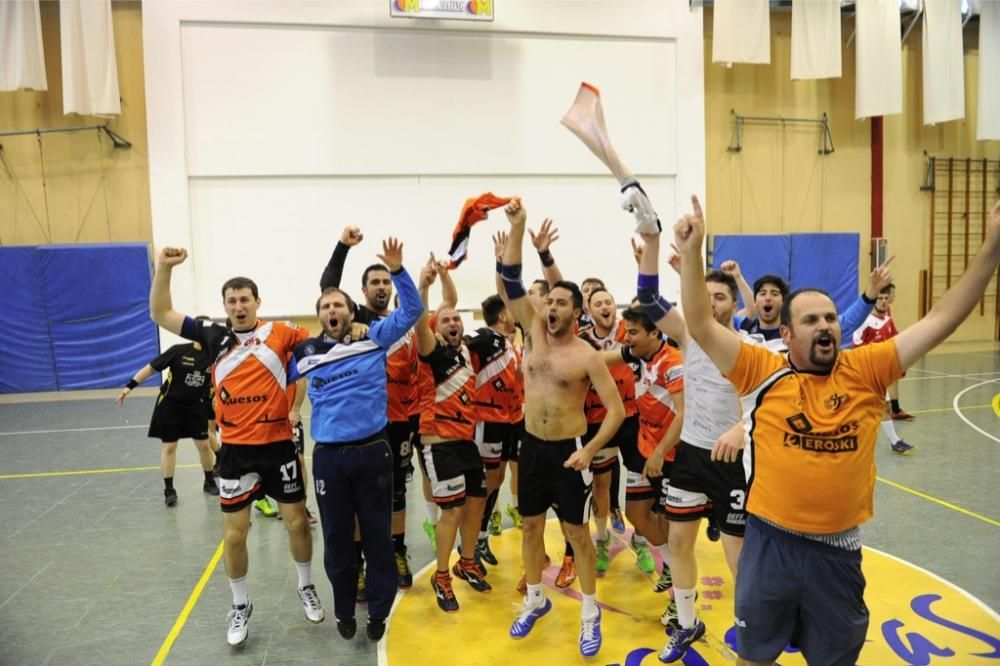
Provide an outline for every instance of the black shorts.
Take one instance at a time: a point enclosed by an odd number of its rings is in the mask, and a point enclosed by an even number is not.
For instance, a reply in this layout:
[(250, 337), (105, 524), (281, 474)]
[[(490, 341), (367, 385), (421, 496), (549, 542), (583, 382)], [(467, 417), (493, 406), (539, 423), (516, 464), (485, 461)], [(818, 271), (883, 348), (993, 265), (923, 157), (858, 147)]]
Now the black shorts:
[(433, 444), (423, 444), (422, 449), (422, 466), (430, 482), (434, 502), (444, 510), (464, 505), (466, 496), (479, 497), (486, 497), (486, 483), (484, 466), (474, 443), (470, 441), (449, 441)]
[(519, 457), (518, 494), (518, 508), (523, 516), (543, 515), (550, 506), (554, 508), (562, 521), (574, 525), (587, 524), (590, 516), (590, 502), (593, 486), (593, 476), (589, 469), (581, 472), (564, 467), (565, 461), (576, 451), (583, 447), (581, 438), (552, 441), (542, 440), (525, 431)]
[(207, 398), (202, 401), (204, 408), (206, 417), (208, 421), (213, 421), (217, 418), (214, 409), (214, 399), (211, 398)]
[(386, 427), (386, 431), (388, 439), (393, 456), (393, 469), (405, 470), (409, 467), (412, 456), (412, 433), (410, 420), (401, 422), (389, 422)]
[(736, 462), (729, 463), (712, 461), (710, 450), (681, 442), (675, 449), (675, 457), (665, 509), (670, 520), (680, 522), (697, 520), (712, 515), (721, 532), (741, 538), (744, 534), (747, 515), (745, 507), (746, 493), (745, 474), (741, 452)]
[(501, 452), (501, 461), (508, 461), (517, 462), (519, 457), (519, 452), (524, 433), (524, 420), (522, 419), (517, 423), (512, 425), (511, 437), (505, 442)]
[[(626, 422), (620, 427), (618, 432), (597, 452), (591, 462), (590, 469), (595, 476), (603, 475), (612, 471), (614, 467), (619, 461), (618, 434), (627, 426), (628, 418)], [(582, 440), (584, 444), (588, 443), (597, 433), (601, 427), (601, 423), (592, 423), (587, 425), (587, 430)]]
[(510, 443), (515, 437), (514, 430), (515, 426), (509, 423), (489, 422), (477, 422), (474, 436), (474, 440), (484, 465), (486, 469), (498, 469), (502, 459), (502, 454), (505, 447), (510, 448)]
[(148, 431), (148, 437), (159, 439), (164, 442), (175, 442), (181, 439), (189, 438), (197, 440), (204, 440), (208, 438), (208, 422), (202, 401), (190, 402), (184, 402), (160, 395), (155, 406)]
[(248, 506), (255, 500), (267, 495), (281, 503), (294, 503), (304, 500), (305, 492), (300, 465), (294, 443), (289, 440), (261, 445), (222, 444), (216, 455), (219, 474), (220, 504), (223, 512), (236, 512)]
[(861, 568), (861, 552), (845, 550), (784, 532), (751, 516), (748, 522), (739, 562), (740, 570), (736, 582), (735, 601), (738, 653), (745, 660), (770, 662), (777, 659), (788, 644), (799, 647), (808, 663), (826, 666), (855, 665), (866, 638), (870, 615), (863, 599), (865, 581)]

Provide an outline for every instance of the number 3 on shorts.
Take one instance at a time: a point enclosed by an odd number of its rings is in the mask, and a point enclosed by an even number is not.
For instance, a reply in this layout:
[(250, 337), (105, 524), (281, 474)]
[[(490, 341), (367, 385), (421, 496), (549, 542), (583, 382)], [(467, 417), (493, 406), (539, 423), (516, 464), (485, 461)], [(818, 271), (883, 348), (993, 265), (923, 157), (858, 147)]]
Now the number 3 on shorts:
[(279, 467), (283, 482), (290, 482), (296, 480), (298, 477), (297, 462), (298, 461), (294, 460)]
[(744, 509), (745, 497), (745, 491), (741, 490), (731, 490), (730, 496), (736, 500), (731, 503), (731, 508), (738, 511), (742, 511)]

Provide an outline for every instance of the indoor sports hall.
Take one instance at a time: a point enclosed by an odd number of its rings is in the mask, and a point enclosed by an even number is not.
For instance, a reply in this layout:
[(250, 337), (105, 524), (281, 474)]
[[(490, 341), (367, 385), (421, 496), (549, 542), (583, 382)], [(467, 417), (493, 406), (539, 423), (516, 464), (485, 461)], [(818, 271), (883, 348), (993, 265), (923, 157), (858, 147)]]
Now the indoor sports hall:
[[(424, 270), (450, 275), (466, 335), (488, 325), (482, 301), (505, 286), (507, 259), (494, 237), (513, 228), (503, 206), (519, 196), (527, 213), (523, 283), (550, 281), (546, 256), (575, 284), (599, 276), (621, 315), (636, 296), (644, 203), (661, 223), (661, 296), (685, 312), (680, 275), (667, 262), (696, 196), (704, 210), (704, 255), (692, 254), (713, 270), (733, 260), (748, 285), (767, 275), (791, 288), (820, 287), (841, 315), (879, 281), (857, 334), (842, 330), (842, 355), (865, 349), (864, 328), (889, 322), (900, 335), (968, 300), (959, 324), (889, 388), (869, 469), (874, 515), (859, 526), (867, 626), (857, 659), (834, 658), (813, 647), (808, 660), (797, 643), (834, 613), (824, 600), (796, 605), (795, 631), (772, 663), (959, 666), (1000, 663), (1000, 309), (1000, 85), (1000, 0), (394, 0), (224, 1), (0, 0), (0, 330), (8, 340), (0, 351), (0, 664), (328, 664), (369, 666), (535, 664), (646, 666), (663, 662), (684, 623), (660, 621), (678, 588), (653, 591), (668, 561), (652, 546), (641, 555), (632, 522), (588, 523), (596, 539), (606, 532), (606, 568), (595, 575), (601, 639), (596, 656), (582, 656), (581, 610), (589, 602), (581, 577), (564, 587), (567, 544), (554, 507), (545, 514), (541, 593), (553, 605), (527, 636), (512, 641), (512, 623), (524, 613), (521, 517), (509, 466), (495, 500), (487, 594), (455, 578), (459, 612), (441, 612), (433, 542), (444, 529), (421, 486), (427, 470), (419, 449), (405, 477), (404, 555), (413, 584), (395, 593), (382, 636), (370, 637), (369, 603), (356, 604), (357, 635), (345, 638), (326, 565), (324, 486), (313, 483), (319, 429), (313, 379), (300, 409), (312, 547), (311, 578), (326, 620), (303, 618), (303, 571), (290, 553), (286, 508), (250, 503), (245, 587), (227, 574), (229, 480), (221, 459), (181, 432), (168, 484), (161, 411), (183, 376), (163, 358), (198, 326), (242, 332), (219, 288), (235, 275), (259, 284), (259, 322), (291, 322), (321, 340), (329, 322), (317, 318), (331, 254), (350, 249), (336, 282), (360, 307), (372, 302), (365, 267), (394, 260), (383, 239), (402, 241), (402, 268), (419, 285)], [(688, 666), (759, 663), (739, 637), (752, 634), (736, 611), (737, 586), (721, 545), (698, 522), (694, 612), (704, 630), (673, 659)], [(164, 247), (187, 251), (167, 282), (180, 336), (153, 320)], [(225, 448), (228, 409), (264, 398), (213, 389)], [(783, 479), (789, 505), (813, 492), (806, 471)], [(848, 480), (833, 483), (819, 514), (853, 502)], [(533, 349), (523, 331), (512, 337), (531, 393)], [(238, 589), (249, 595), (241, 640), (230, 639)], [(428, 309), (439, 318), (450, 298), (440, 279), (430, 286)], [(186, 385), (207, 392), (229, 350)], [(581, 126), (568, 120), (583, 98), (597, 110)], [(828, 545), (816, 534), (775, 525), (790, 538)], [(614, 492), (625, 508), (629, 485), (624, 461)], [(975, 271), (990, 271), (972, 297), (962, 293)], [(268, 368), (291, 387), (292, 360)], [(751, 287), (734, 307), (764, 307)], [(808, 585), (837, 587), (838, 581), (806, 572)], [(384, 422), (380, 409), (360, 409), (358, 418)], [(365, 498), (391, 492), (380, 485), (357, 490)], [(538, 245), (546, 218), (559, 230)], [(834, 412), (854, 389), (833, 393)], [(756, 422), (744, 412), (748, 448)]]

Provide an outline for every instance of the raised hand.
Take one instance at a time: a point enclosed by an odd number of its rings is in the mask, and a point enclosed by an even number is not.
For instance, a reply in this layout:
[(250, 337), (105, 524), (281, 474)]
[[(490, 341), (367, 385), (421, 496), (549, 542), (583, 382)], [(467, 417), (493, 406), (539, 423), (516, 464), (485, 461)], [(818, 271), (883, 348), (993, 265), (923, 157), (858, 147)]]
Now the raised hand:
[(397, 238), (390, 237), (382, 242), (382, 253), (377, 255), (384, 265), (389, 269), (390, 273), (394, 273), (402, 267), (403, 257), (402, 249), (403, 245)]
[(358, 245), (363, 239), (363, 235), (359, 227), (348, 226), (343, 229), (340, 239), (340, 242), (347, 246), (352, 247)]
[(526, 221), (526, 212), (521, 201), (520, 197), (514, 197), (504, 208), (505, 213), (511, 226), (524, 225)]
[(705, 232), (705, 225), (704, 216), (699, 202), (696, 196), (692, 196), (693, 213), (684, 215), (674, 226), (674, 243), (679, 253), (684, 254), (695, 253), (700, 254)]
[(433, 284), (437, 277), (436, 263), (434, 260), (433, 254), (432, 253), (429, 259), (421, 269), (420, 277), (418, 287), (422, 289), (427, 289)]
[(538, 253), (545, 253), (554, 241), (558, 240), (558, 228), (553, 228), (553, 221), (549, 218), (545, 218), (540, 229), (537, 233), (530, 229), (528, 231), (533, 245)]
[(500, 231), (492, 236), (494, 247), (494, 252), (496, 260), (502, 262), (504, 253), (509, 237), (508, 233), (505, 231)]
[(726, 260), (720, 265), (720, 269), (723, 273), (731, 275), (735, 279), (739, 279), (741, 276), (741, 270), (737, 261), (733, 260)]
[(894, 280), (888, 266), (895, 259), (895, 254), (880, 265), (873, 270), (870, 275), (869, 290), (866, 290), (866, 294), (871, 298), (877, 298), (878, 294)]
[(672, 251), (670, 255), (667, 260), (672, 269), (679, 274), (681, 270), (681, 263), (680, 252), (675, 244), (672, 243), (671, 246)]
[(632, 250), (634, 258), (638, 265), (641, 261), (642, 257), (645, 250), (645, 246), (643, 244), (637, 243), (633, 237), (631, 241)]
[(158, 265), (165, 267), (172, 267), (184, 262), (188, 256), (186, 248), (165, 247), (160, 251), (158, 259)]

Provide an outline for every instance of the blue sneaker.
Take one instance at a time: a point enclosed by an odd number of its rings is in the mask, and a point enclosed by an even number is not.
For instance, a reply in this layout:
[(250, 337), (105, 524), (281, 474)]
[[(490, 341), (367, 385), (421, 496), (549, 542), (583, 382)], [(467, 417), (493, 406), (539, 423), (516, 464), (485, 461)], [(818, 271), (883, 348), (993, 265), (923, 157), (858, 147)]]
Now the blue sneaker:
[(601, 612), (599, 608), (597, 614), (593, 619), (583, 619), (581, 627), (579, 643), (581, 655), (585, 657), (591, 657), (597, 654), (602, 644), (602, 638), (600, 622), (601, 620)]
[(901, 455), (908, 455), (915, 447), (911, 445), (900, 439), (899, 441), (891, 445), (891, 448), (894, 453)]
[(692, 644), (703, 636), (706, 628), (702, 620), (696, 619), (693, 627), (685, 629), (681, 628), (676, 629), (672, 634), (663, 649), (659, 652), (658, 657), (659, 661), (666, 663), (671, 663), (679, 661), (684, 655)]
[(542, 606), (537, 608), (529, 607), (526, 600), (518, 616), (512, 624), (510, 630), (510, 636), (514, 639), (520, 639), (526, 637), (532, 629), (536, 621), (549, 612), (552, 608), (552, 604), (550, 600), (546, 598)]
[(624, 534), (626, 528), (622, 512), (620, 508), (614, 508), (611, 512), (611, 528), (619, 534)]

